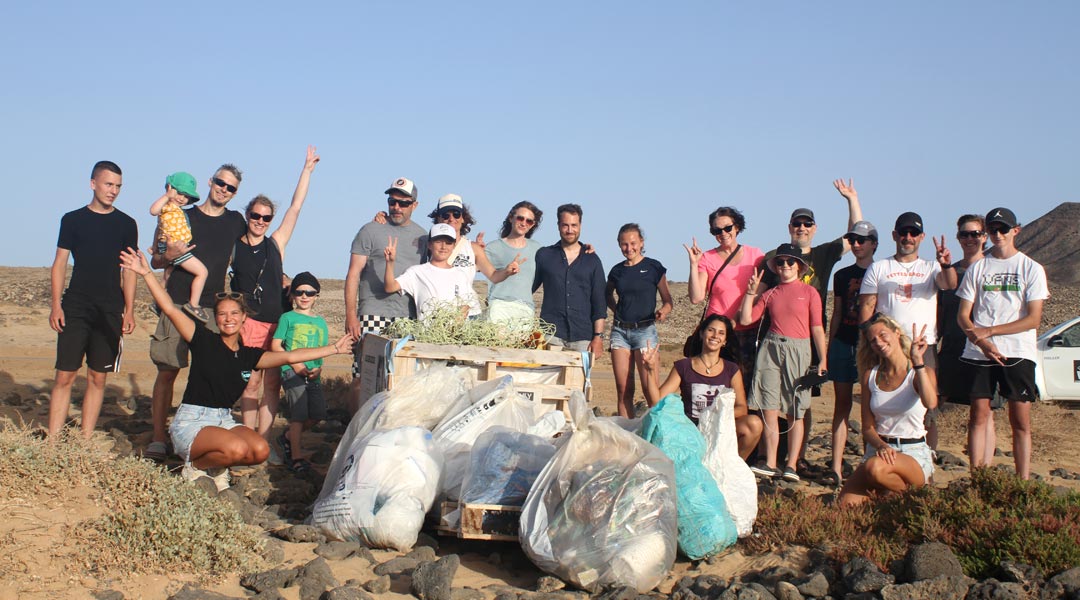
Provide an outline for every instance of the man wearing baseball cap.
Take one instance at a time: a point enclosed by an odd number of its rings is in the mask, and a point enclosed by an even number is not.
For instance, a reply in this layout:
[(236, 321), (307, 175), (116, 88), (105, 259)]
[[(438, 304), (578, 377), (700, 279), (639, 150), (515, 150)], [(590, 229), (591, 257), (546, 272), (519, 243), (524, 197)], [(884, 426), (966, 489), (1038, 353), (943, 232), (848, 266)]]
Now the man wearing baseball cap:
[(832, 424), (832, 470), (835, 485), (839, 486), (843, 482), (842, 468), (843, 454), (847, 438), (847, 429), (853, 397), (853, 388), (858, 379), (856, 363), (856, 351), (859, 333), (859, 294), (863, 278), (868, 268), (873, 262), (873, 257), (878, 245), (878, 231), (869, 221), (857, 221), (843, 238), (848, 242), (856, 263), (836, 271), (833, 277), (833, 287), (834, 298), (832, 319), (829, 325), (828, 362), (829, 367), (828, 376), (834, 387), (835, 400)]
[(408, 268), (421, 263), (426, 251), (426, 231), (410, 219), (418, 203), (417, 187), (412, 180), (403, 177), (395, 180), (385, 192), (387, 196), (387, 218), (385, 224), (375, 221), (365, 224), (359, 231), (352, 242), (350, 260), (345, 285), (346, 329), (361, 342), (354, 346), (353, 380), (350, 386), (349, 408), (352, 413), (359, 407), (361, 353), (363, 337), (369, 333), (381, 333), (382, 329), (397, 319), (416, 315), (408, 297), (386, 292), (384, 276), (386, 268), (385, 251), (391, 238), (396, 239), (396, 259), (393, 266), (395, 275), (400, 276)]
[(1036, 330), (1041, 320), (1044, 302), (1049, 296), (1046, 276), (1043, 267), (1016, 248), (1016, 237), (1021, 229), (1014, 212), (1007, 208), (995, 208), (985, 215), (985, 224), (991, 245), (990, 253), (969, 268), (957, 292), (960, 303), (958, 323), (968, 337), (961, 360), (969, 365), (972, 372), (971, 407), (969, 422), (969, 450), (972, 469), (984, 466), (984, 438), (977, 434), (991, 417), (990, 402), (995, 390), (1008, 402), (1016, 472), (1023, 480), (1030, 477), (1031, 440), (1030, 409), (1038, 394), (1035, 378)]

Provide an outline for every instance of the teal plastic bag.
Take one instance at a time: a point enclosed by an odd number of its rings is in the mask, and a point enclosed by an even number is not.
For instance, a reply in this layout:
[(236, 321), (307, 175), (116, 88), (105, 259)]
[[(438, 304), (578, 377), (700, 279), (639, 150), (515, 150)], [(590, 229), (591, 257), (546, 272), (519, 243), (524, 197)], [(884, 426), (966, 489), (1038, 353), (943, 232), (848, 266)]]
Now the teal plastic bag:
[(675, 393), (662, 398), (644, 417), (641, 436), (666, 454), (674, 462), (677, 497), (678, 547), (689, 559), (698, 559), (718, 553), (737, 542), (737, 530), (724, 498), (713, 477), (703, 465), (703, 458), (707, 447), (705, 439), (694, 424), (685, 416), (681, 397)]

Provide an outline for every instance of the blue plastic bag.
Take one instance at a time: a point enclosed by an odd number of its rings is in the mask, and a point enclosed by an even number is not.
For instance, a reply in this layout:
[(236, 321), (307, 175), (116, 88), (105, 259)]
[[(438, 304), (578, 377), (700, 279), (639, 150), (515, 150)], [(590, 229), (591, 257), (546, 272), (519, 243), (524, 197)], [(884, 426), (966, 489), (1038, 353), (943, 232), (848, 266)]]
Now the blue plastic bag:
[(678, 531), (678, 544), (681, 551), (690, 559), (698, 559), (718, 553), (737, 542), (737, 530), (724, 499), (713, 477), (703, 465), (703, 459), (706, 449), (706, 441), (695, 425), (684, 414), (683, 404), (679, 395), (671, 394), (662, 399), (644, 417), (641, 436), (666, 454), (674, 462), (677, 497)]

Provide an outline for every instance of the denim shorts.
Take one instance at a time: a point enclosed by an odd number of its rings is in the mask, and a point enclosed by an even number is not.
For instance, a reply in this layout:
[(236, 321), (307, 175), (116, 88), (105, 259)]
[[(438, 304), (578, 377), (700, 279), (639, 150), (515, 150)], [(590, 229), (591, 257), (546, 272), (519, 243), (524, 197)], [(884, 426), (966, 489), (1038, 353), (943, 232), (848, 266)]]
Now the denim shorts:
[(169, 431), (175, 453), (185, 460), (189, 462), (190, 450), (199, 432), (204, 428), (210, 426), (226, 429), (231, 429), (243, 425), (233, 419), (230, 408), (214, 408), (195, 405), (181, 404), (177, 409), (170, 426)]
[(610, 349), (620, 349), (641, 350), (645, 349), (647, 343), (653, 348), (659, 347), (659, 339), (657, 330), (655, 324), (646, 327), (635, 329), (625, 329), (614, 325), (611, 330), (610, 341)]
[[(909, 456), (917, 461), (922, 469), (924, 476), (924, 481), (928, 484), (934, 471), (934, 467), (931, 449), (925, 441), (913, 444), (890, 443), (889, 445), (897, 451)], [(864, 463), (876, 454), (876, 448), (868, 444), (865, 446)]]
[(853, 384), (858, 381), (858, 375), (856, 363), (856, 346), (847, 343), (834, 337), (830, 342), (827, 350), (828, 358), (828, 377), (830, 381)]

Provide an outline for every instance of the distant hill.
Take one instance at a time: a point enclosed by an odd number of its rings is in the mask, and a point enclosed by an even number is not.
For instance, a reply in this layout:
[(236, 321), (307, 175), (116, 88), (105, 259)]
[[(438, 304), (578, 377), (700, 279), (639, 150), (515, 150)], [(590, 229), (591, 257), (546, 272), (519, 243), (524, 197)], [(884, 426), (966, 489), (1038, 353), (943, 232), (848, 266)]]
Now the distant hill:
[(1043, 265), (1050, 281), (1063, 285), (1074, 286), (1080, 285), (1080, 203), (1068, 202), (1061, 204), (1044, 215), (1028, 223), (1021, 223), (1022, 228), (1017, 240), (1017, 246), (1025, 253)]

